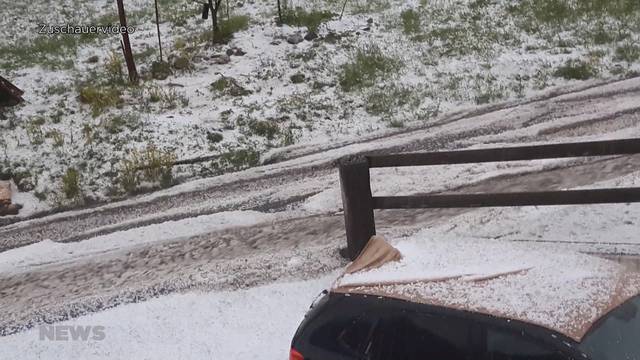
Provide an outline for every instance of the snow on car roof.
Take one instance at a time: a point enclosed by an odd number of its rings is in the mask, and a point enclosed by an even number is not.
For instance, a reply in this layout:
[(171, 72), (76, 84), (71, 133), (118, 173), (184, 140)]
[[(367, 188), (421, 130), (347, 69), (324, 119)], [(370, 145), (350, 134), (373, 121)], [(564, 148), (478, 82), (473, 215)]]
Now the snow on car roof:
[(335, 283), (332, 292), (368, 294), (392, 297), (428, 304), (489, 314), (539, 325), (580, 341), (594, 323), (611, 310), (625, 301), (640, 293), (640, 273), (632, 271), (619, 263), (599, 257), (568, 250), (560, 250), (538, 244), (478, 239), (428, 239), (418, 234), (390, 246), (380, 236), (373, 237), (361, 254)]

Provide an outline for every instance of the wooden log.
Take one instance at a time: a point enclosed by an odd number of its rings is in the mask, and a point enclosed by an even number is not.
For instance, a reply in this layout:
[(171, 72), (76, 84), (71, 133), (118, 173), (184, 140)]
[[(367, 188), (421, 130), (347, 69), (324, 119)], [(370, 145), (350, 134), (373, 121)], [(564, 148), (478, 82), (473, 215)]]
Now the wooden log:
[(369, 167), (365, 157), (351, 159), (347, 162), (343, 162), (339, 168), (347, 241), (347, 254), (350, 259), (354, 260), (365, 246), (369, 240), (375, 233), (375, 225), (373, 209), (373, 199), (371, 193)]

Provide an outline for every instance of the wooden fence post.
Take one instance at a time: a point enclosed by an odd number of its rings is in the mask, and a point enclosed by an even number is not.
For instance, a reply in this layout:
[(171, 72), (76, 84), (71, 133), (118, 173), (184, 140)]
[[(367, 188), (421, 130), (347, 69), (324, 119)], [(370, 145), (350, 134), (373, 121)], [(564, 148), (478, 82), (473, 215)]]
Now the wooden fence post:
[(129, 77), (130, 83), (138, 83), (139, 77), (136, 68), (134, 59), (131, 47), (127, 26), (126, 15), (124, 7), (123, 0), (117, 0), (118, 12), (121, 26), (124, 30), (121, 35), (122, 35), (121, 43)]
[(373, 208), (373, 201), (370, 183), (370, 178), (368, 160), (364, 157), (355, 157), (340, 163), (339, 170), (347, 241), (347, 255), (352, 261), (356, 258), (367, 243), (371, 236), (375, 235), (375, 226)]

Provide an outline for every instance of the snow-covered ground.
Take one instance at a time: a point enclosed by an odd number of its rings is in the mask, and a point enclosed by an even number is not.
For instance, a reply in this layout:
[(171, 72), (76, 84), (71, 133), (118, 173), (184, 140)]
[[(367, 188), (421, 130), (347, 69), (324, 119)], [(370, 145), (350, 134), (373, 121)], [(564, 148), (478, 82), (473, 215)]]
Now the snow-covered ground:
[[(64, 37), (38, 34), (36, 23), (86, 25), (117, 22), (114, 2), (67, 0), (26, 5), (13, 1), (0, 1), (4, 15), (0, 21), (0, 71), (25, 91), (26, 103), (0, 117), (0, 146), (4, 154), (0, 172), (13, 177), (31, 197), (24, 199), (32, 209), (70, 205), (90, 199), (104, 200), (158, 185), (158, 177), (138, 179), (127, 170), (154, 144), (167, 159), (186, 159), (201, 156), (221, 156), (197, 165), (177, 166), (164, 185), (256, 165), (282, 146), (315, 147), (398, 131), (399, 127), (423, 126), (438, 121), (440, 114), (473, 106), (526, 98), (557, 87), (630, 76), (640, 72), (639, 8), (634, 0), (619, 1), (602, 11), (582, 8), (572, 2), (566, 18), (556, 18), (549, 1), (440, 1), (433, 3), (403, 0), (349, 1), (341, 19), (342, 1), (291, 0), (288, 7), (333, 13), (318, 26), (318, 39), (289, 45), (287, 36), (307, 33), (306, 26), (275, 25), (275, 2), (261, 0), (231, 2), (230, 16), (248, 16), (248, 28), (238, 30), (227, 44), (210, 45), (201, 35), (209, 29), (209, 21), (199, 20), (200, 8), (194, 1), (160, 0), (164, 56), (172, 65), (172, 73), (165, 81), (148, 78), (152, 62), (158, 59), (153, 9), (149, 1), (130, 1), (126, 4), (132, 26), (137, 29), (131, 36), (141, 73), (147, 77), (138, 88), (119, 83), (124, 67), (119, 60), (119, 35)], [(81, 91), (89, 86), (115, 92), (116, 103), (97, 107), (80, 102)], [(210, 87), (224, 75), (251, 93), (236, 97)], [(352, 88), (345, 80), (348, 70), (351, 63), (355, 72), (373, 70), (371, 78)], [(65, 192), (63, 184), (70, 168), (79, 171), (78, 191)], [(246, 55), (229, 57), (229, 63), (216, 63), (232, 48), (241, 48)], [(291, 80), (294, 75), (305, 75), (302, 82)], [(186, 67), (176, 65), (176, 59), (185, 59)], [(631, 10), (625, 13), (615, 12), (618, 6)], [(37, 208), (33, 200), (44, 203)]]
[(210, 293), (197, 292), (170, 296), (108, 310), (100, 313), (60, 323), (57, 325), (104, 326), (105, 339), (100, 341), (55, 341), (41, 340), (38, 328), (7, 337), (0, 337), (0, 347), (3, 359), (69, 359), (73, 358), (92, 359), (237, 359), (258, 358), (268, 360), (288, 360), (290, 343), (296, 329), (313, 300), (322, 290), (330, 287), (338, 273), (333, 273), (313, 280), (271, 284), (245, 290)]

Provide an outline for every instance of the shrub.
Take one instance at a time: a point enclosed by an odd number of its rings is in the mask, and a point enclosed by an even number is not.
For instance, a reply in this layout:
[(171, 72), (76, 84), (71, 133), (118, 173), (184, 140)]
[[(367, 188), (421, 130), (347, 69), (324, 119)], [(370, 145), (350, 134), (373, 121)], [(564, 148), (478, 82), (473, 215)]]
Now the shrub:
[(206, 137), (209, 142), (214, 144), (217, 143), (221, 142), (223, 139), (224, 138), (222, 133), (216, 132), (210, 132), (208, 131), (206, 135)]
[(135, 193), (143, 180), (153, 183), (159, 183), (161, 187), (169, 187), (173, 182), (172, 167), (176, 160), (175, 152), (168, 150), (161, 150), (152, 144), (142, 151), (133, 150), (122, 162), (121, 169), (118, 181), (121, 187), (128, 193)]
[(262, 136), (270, 140), (274, 138), (275, 136), (280, 130), (278, 125), (270, 121), (262, 120), (257, 120), (249, 122), (248, 126), (251, 132), (259, 136)]
[(80, 175), (78, 171), (73, 168), (69, 168), (65, 173), (62, 178), (62, 184), (63, 188), (62, 189), (64, 194), (67, 199), (73, 199), (79, 197), (80, 193)]
[(557, 68), (554, 74), (554, 76), (563, 78), (567, 80), (585, 80), (589, 79), (593, 77), (597, 74), (597, 70), (593, 68), (590, 64), (579, 60), (570, 60), (563, 65)]
[(339, 76), (339, 82), (343, 91), (350, 91), (372, 85), (377, 78), (386, 76), (399, 68), (399, 63), (395, 60), (384, 55), (377, 46), (369, 46), (367, 47), (358, 49), (352, 61), (342, 66), (342, 70)]
[(235, 79), (230, 77), (222, 76), (217, 80), (210, 84), (209, 90), (222, 95), (241, 96), (245, 96), (251, 94), (252, 92), (242, 87)]
[(251, 149), (239, 149), (237, 150), (233, 150), (222, 154), (219, 159), (218, 164), (215, 165), (215, 167), (225, 169), (236, 170), (240, 170), (246, 168), (255, 166), (259, 164), (260, 157), (259, 153), (255, 150)]
[(294, 9), (289, 9), (284, 11), (282, 15), (282, 23), (293, 26), (302, 27), (302, 26), (306, 27), (308, 31), (316, 32), (321, 24), (331, 19), (335, 16), (332, 12), (326, 11), (315, 11), (308, 12), (301, 8), (296, 8)]
[(232, 16), (227, 20), (223, 20), (219, 22), (217, 31), (213, 32), (210, 30), (204, 32), (201, 36), (201, 41), (211, 40), (215, 43), (226, 43), (233, 38), (234, 33), (248, 28), (250, 18), (247, 16), (241, 15), (243, 16)]

